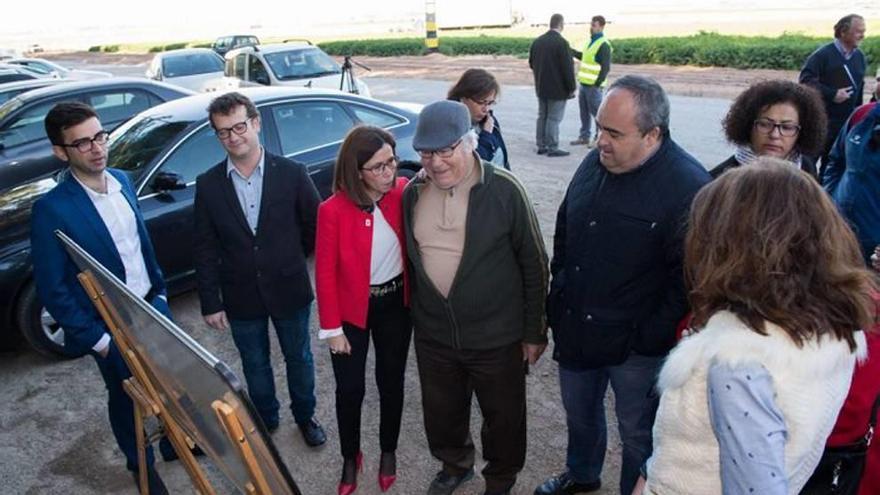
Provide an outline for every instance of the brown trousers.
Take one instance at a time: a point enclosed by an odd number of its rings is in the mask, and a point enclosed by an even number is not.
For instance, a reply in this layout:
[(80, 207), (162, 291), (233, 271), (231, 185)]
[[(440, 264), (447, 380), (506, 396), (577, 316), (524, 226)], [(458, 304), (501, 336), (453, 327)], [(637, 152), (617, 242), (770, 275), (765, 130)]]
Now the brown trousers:
[(474, 447), (470, 431), (471, 401), (475, 393), (483, 419), (481, 434), (483, 457), (488, 463), (482, 471), (487, 491), (503, 491), (514, 485), (518, 473), (524, 466), (526, 450), (525, 368), (520, 342), (489, 350), (457, 350), (426, 338), (419, 338), (416, 330), (415, 348), (420, 378), (425, 428), (431, 454), (443, 463), (443, 468), (448, 474), (459, 475), (474, 467)]

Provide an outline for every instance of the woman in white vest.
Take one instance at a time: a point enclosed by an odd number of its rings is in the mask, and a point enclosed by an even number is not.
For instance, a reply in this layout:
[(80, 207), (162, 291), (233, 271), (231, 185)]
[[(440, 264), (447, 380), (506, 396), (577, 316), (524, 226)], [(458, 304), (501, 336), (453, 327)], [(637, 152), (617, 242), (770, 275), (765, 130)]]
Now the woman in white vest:
[(705, 187), (694, 199), (686, 241), (685, 266), (695, 333), (678, 344), (667, 359), (657, 381), (661, 399), (653, 430), (654, 450), (644, 469), (647, 480), (635, 489), (650, 494), (797, 494), (813, 472), (848, 390), (856, 358), (864, 349), (864, 335), (858, 329), (872, 325), (874, 308), (868, 293), (876, 287), (864, 266), (855, 237), (820, 186), (810, 176), (778, 159), (760, 156), (752, 166), (733, 169)]

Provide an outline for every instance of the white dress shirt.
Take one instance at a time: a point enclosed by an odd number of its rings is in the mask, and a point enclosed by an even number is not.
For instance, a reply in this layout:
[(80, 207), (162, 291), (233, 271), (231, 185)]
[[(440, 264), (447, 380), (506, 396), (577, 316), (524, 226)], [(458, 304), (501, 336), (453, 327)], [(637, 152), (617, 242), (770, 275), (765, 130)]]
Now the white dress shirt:
[[(104, 178), (106, 185), (106, 193), (97, 192), (82, 183), (75, 174), (71, 174), (80, 184), (95, 207), (108, 230), (123, 263), (125, 272), (125, 284), (132, 292), (141, 297), (146, 296), (152, 286), (143, 256), (140, 239), (137, 227), (136, 217), (130, 204), (122, 192), (122, 185), (115, 177), (104, 171)], [(102, 352), (110, 342), (110, 335), (105, 333), (92, 349), (97, 352)]]

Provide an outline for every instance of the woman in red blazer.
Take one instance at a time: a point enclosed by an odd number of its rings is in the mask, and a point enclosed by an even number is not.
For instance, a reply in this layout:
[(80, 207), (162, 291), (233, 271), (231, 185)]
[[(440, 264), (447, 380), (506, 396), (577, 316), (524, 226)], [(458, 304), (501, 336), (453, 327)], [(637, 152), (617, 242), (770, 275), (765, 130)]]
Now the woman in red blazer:
[(334, 171), (334, 194), (319, 206), (316, 245), (316, 287), (320, 327), (319, 338), (328, 341), (336, 384), (336, 410), (342, 455), (344, 461), (338, 495), (347, 495), (355, 491), (362, 458), (360, 447), (360, 417), (365, 388), (365, 364), (371, 336), (376, 354), (375, 374), (380, 400), (380, 440), (381, 454), (378, 477), (379, 488), (385, 492), (396, 480), (396, 451), (403, 407), (404, 375), (412, 331), (408, 308), (402, 223), (402, 192), (407, 181), (397, 176), (398, 159), (395, 154), (395, 140), (386, 130), (370, 126), (360, 126), (351, 130), (341, 146)]

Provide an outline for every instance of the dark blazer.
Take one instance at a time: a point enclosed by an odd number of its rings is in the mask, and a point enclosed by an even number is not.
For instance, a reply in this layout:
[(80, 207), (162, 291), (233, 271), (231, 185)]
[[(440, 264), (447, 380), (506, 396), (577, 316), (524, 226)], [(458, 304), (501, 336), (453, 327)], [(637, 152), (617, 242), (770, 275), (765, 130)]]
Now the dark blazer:
[(195, 216), (194, 257), (202, 313), (206, 315), (224, 311), (232, 319), (249, 319), (265, 317), (290, 318), (296, 311), (312, 301), (313, 295), (305, 259), (314, 251), (317, 210), (320, 200), (317, 190), (303, 165), (264, 151), (263, 185), (257, 232), (253, 234), (241, 209), (231, 178), (227, 175), (225, 159), (197, 178), (194, 204)]
[[(709, 171), (710, 174), (713, 179), (717, 178), (727, 170), (732, 168), (739, 167), (740, 163), (736, 160), (735, 155), (732, 155)], [(817, 159), (806, 155), (802, 155), (800, 169), (805, 172), (818, 181), (819, 179), (816, 165)]]
[[(62, 174), (57, 186), (34, 204), (31, 222), (31, 243), (37, 292), (40, 299), (65, 332), (65, 352), (73, 357), (88, 353), (107, 330), (100, 316), (76, 277), (79, 270), (54, 234), (54, 230), (61, 230), (122, 281), (126, 282), (124, 265), (108, 229), (82, 186), (67, 172)], [(144, 260), (154, 291), (161, 296), (166, 294), (165, 283), (131, 185), (126, 175), (120, 171), (107, 169), (122, 185), (122, 192), (134, 211)]]
[(537, 98), (555, 100), (565, 100), (572, 97), (576, 88), (574, 73), (574, 66), (571, 49), (567, 40), (558, 31), (550, 30), (537, 38), (531, 45), (529, 55), (529, 65), (533, 72)]

